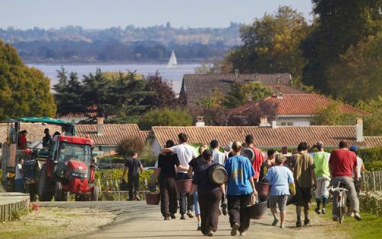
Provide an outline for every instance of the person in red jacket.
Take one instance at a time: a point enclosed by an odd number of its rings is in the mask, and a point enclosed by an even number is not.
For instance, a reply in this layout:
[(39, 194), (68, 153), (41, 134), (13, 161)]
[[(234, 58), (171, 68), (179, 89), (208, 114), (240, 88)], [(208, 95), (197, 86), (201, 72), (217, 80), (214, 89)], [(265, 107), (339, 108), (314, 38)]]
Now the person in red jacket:
[(260, 171), (261, 166), (264, 161), (265, 160), (261, 150), (255, 147), (254, 142), (254, 137), (251, 135), (247, 135), (245, 139), (246, 145), (254, 151), (254, 155), (255, 155), (253, 162), (252, 160), (252, 165), (255, 172), (254, 179), (256, 182), (259, 181)]

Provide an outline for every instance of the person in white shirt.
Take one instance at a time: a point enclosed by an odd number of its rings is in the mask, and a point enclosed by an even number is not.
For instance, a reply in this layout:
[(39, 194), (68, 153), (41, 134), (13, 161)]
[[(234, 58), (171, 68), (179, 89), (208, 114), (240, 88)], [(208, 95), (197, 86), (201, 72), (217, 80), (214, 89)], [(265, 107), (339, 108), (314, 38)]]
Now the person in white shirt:
[(16, 192), (20, 192), (23, 193), (24, 191), (23, 183), (24, 177), (24, 172), (22, 166), (24, 162), (24, 159), (20, 158), (18, 164), (16, 165), (15, 172), (16, 175), (15, 176)]
[(212, 157), (212, 163), (217, 163), (223, 165), (224, 165), (226, 158), (225, 154), (219, 151), (220, 145), (218, 141), (216, 140), (212, 140), (210, 143), (210, 148), (211, 146), (213, 156)]
[[(186, 134), (180, 133), (178, 136), (179, 141), (179, 145), (174, 146), (170, 148), (166, 148), (162, 149), (161, 153), (167, 153), (172, 152), (177, 154), (181, 166), (182, 166), (188, 169), (189, 163), (192, 159), (196, 157), (195, 147), (190, 146), (187, 142), (188, 138)], [(193, 208), (192, 197), (189, 196), (189, 193), (181, 193), (179, 199), (180, 208), (181, 220), (185, 220), (185, 216), (186, 212), (189, 217), (192, 218), (194, 217), (192, 212)], [(177, 180), (188, 179), (192, 178), (187, 174), (188, 170), (179, 170), (177, 173)]]

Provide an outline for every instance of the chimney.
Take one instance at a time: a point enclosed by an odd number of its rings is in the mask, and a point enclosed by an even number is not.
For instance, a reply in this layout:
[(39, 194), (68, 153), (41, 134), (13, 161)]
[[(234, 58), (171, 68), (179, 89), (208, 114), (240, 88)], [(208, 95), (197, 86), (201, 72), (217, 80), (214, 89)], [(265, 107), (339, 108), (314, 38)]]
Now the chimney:
[(204, 127), (205, 126), (204, 117), (202, 116), (197, 116), (197, 121), (195, 126), (198, 127)]
[(363, 119), (361, 118), (357, 118), (356, 123), (356, 142), (362, 142), (364, 141), (363, 132)]
[(235, 69), (234, 71), (235, 79), (237, 80), (239, 77), (239, 73), (240, 75), (239, 69)]
[(270, 125), (267, 120), (267, 117), (260, 117), (260, 125), (258, 126), (262, 127), (265, 127), (270, 126)]
[(272, 120), (271, 124), (271, 128), (274, 129), (278, 128), (277, 127), (276, 122), (276, 120)]
[(97, 135), (99, 135), (99, 136), (103, 134), (103, 130), (104, 118), (102, 117), (97, 117)]

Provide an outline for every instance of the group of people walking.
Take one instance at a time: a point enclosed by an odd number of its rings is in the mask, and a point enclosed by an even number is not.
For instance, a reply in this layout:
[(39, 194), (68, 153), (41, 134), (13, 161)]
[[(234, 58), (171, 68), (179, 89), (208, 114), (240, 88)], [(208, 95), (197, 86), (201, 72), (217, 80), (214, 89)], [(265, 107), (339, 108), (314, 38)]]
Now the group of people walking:
[[(325, 214), (329, 196), (328, 188), (329, 184), (336, 185), (340, 182), (347, 188), (350, 202), (349, 212), (356, 220), (361, 220), (358, 197), (355, 185), (359, 182), (362, 160), (356, 156), (357, 147), (350, 147), (346, 141), (340, 141), (338, 149), (334, 149), (331, 154), (324, 151), (324, 144), (319, 140), (311, 149), (306, 142), (302, 142), (298, 145), (297, 150), (290, 158), (273, 150), (269, 150), (265, 156), (254, 144), (253, 135), (246, 135), (245, 143), (233, 142), (230, 149), (223, 153), (219, 151), (220, 146), (218, 140), (212, 140), (209, 145), (199, 146), (199, 156), (196, 155), (195, 148), (189, 145), (186, 133), (178, 134), (179, 145), (175, 145), (174, 141), (168, 140), (165, 147), (161, 152), (158, 158), (156, 177), (160, 188), (161, 200), (161, 212), (165, 220), (175, 219), (179, 201), (180, 219), (185, 221), (186, 217), (194, 218), (194, 212), (198, 222), (197, 228), (206, 236), (213, 236), (218, 227), (219, 215), (226, 214), (226, 206), (228, 206), (229, 221), (231, 226), (231, 236), (239, 234), (244, 237), (250, 225), (250, 207), (259, 199), (255, 184), (260, 181), (265, 181), (270, 185), (268, 204), (274, 217), (272, 225), (284, 228), (287, 202), (292, 200), (296, 207), (296, 227), (310, 224), (309, 212), (312, 192), (313, 188), (317, 206), (314, 211), (318, 214)], [(216, 184), (211, 179), (209, 171), (212, 164), (221, 164), (226, 170), (228, 178), (225, 184)], [(178, 194), (175, 188), (175, 180), (192, 179), (192, 186), (190, 192)], [(333, 198), (332, 220), (338, 220), (336, 203), (336, 197)], [(245, 148), (251, 148), (254, 157), (250, 159), (241, 151)]]

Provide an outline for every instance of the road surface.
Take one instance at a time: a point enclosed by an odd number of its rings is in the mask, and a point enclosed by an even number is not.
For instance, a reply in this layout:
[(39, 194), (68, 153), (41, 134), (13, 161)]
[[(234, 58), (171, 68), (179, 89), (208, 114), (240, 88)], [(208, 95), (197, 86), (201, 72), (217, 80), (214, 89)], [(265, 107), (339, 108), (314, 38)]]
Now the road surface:
[[(89, 208), (97, 208), (111, 212), (117, 215), (114, 222), (101, 228), (93, 233), (80, 236), (91, 239), (98, 238), (151, 238), (155, 239), (166, 238), (199, 238), (202, 236), (201, 232), (196, 230), (197, 223), (195, 218), (184, 220), (180, 220), (178, 214), (176, 219), (165, 221), (161, 216), (159, 206), (146, 205), (145, 202), (127, 202), (77, 202), (39, 203), (40, 206), (45, 207), (78, 208), (88, 207)], [(344, 233), (335, 229), (336, 223), (331, 221), (325, 220), (312, 213), (311, 216), (311, 225), (300, 228), (295, 228), (295, 214), (293, 206), (289, 206), (287, 212), (286, 229), (271, 226), (273, 219), (269, 210), (265, 216), (259, 220), (252, 220), (247, 236), (252, 238), (254, 236), (262, 238), (307, 238), (311, 239), (316, 238), (347, 238)], [(228, 220), (228, 216), (220, 216), (218, 231), (215, 233), (214, 238), (226, 238), (230, 237), (230, 228)]]

